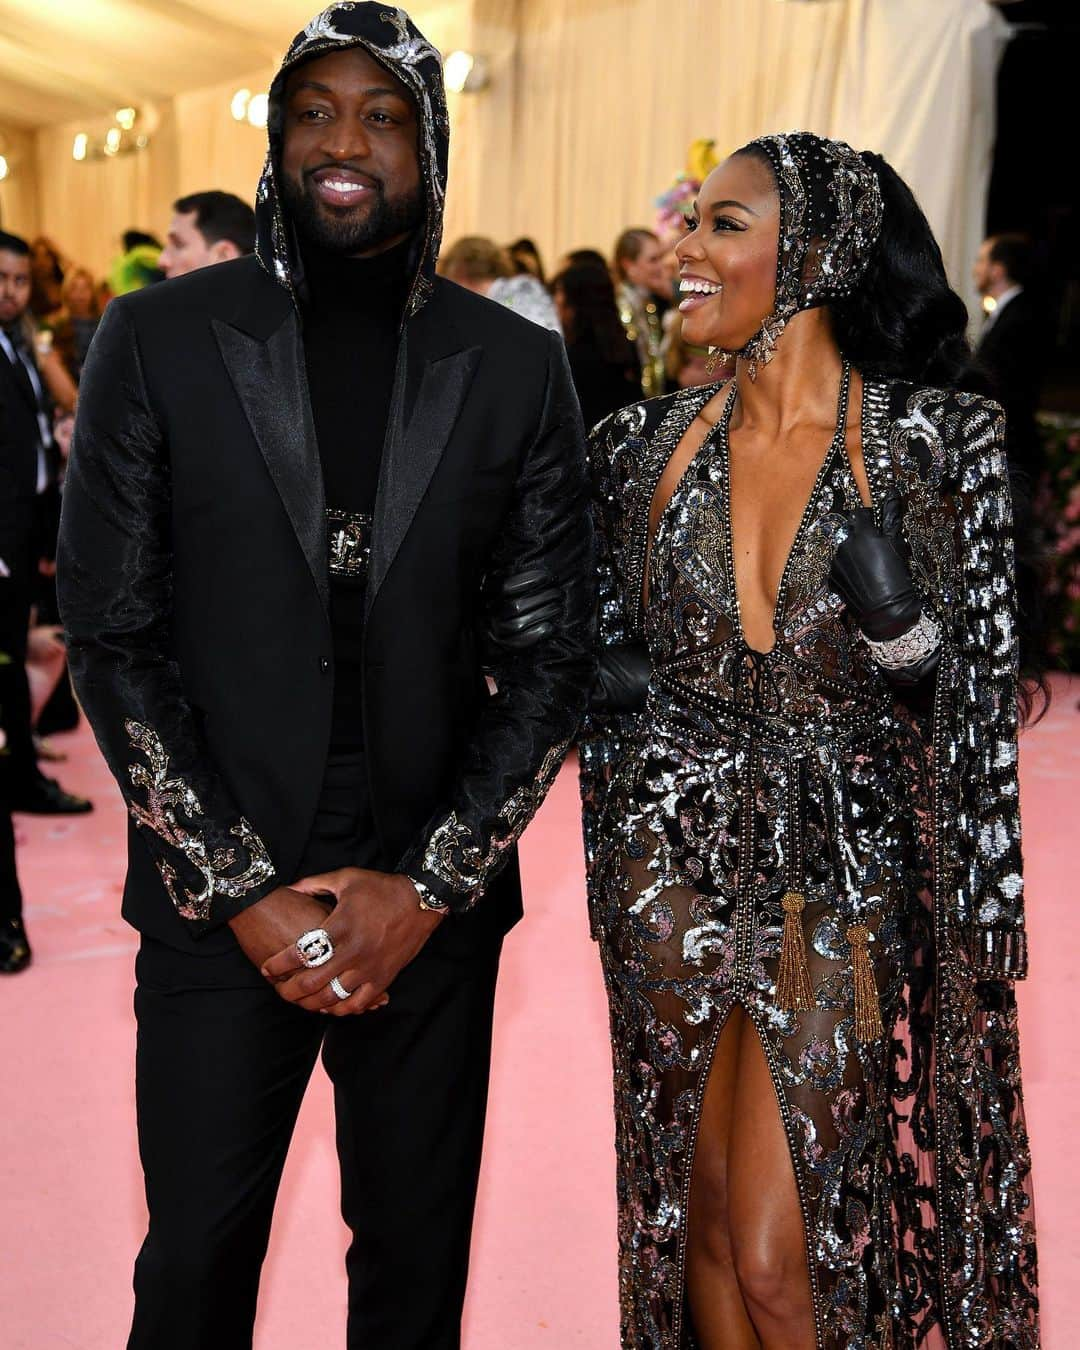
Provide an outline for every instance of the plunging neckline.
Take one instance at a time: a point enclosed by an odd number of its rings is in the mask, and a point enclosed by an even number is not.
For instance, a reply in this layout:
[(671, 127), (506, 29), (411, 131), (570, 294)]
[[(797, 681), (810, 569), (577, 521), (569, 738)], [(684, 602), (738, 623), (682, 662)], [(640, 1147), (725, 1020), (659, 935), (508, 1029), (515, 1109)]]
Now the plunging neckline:
[[(806, 533), (815, 514), (822, 488), (840, 451), (846, 451), (846, 437), (850, 403), (851, 366), (845, 362), (838, 396), (836, 428), (816, 475), (784, 562), (772, 611), (773, 643), (766, 651), (752, 647), (744, 634), (735, 563), (731, 503), (730, 441), (729, 428), (738, 389), (734, 381), (720, 415), (706, 433), (701, 444), (689, 460), (658, 517), (655, 530), (648, 529), (653, 502), (670, 458), (665, 463), (655, 481), (646, 509), (646, 548), (639, 600), (643, 617), (648, 607), (647, 591), (651, 595), (650, 577), (655, 549), (670, 514), (705, 454), (715, 448), (719, 451), (721, 468), (721, 539), (731, 601), (730, 618), (735, 639), (754, 661), (765, 661), (775, 652), (779, 640), (778, 626), (783, 614), (791, 568), (803, 544)], [(863, 426), (866, 383), (862, 384), (859, 416), (860, 432)], [(715, 394), (698, 407), (683, 432), (683, 437), (694, 420)]]

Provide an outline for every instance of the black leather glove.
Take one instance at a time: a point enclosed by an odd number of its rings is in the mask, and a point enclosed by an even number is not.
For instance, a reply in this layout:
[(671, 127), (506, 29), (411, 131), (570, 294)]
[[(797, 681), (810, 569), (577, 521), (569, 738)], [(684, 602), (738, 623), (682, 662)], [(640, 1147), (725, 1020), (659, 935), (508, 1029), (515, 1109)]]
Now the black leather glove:
[(555, 634), (555, 621), (563, 611), (563, 595), (549, 572), (541, 566), (518, 573), (487, 577), (482, 591), (486, 614), (485, 638), (490, 646), (517, 651), (523, 650)]
[[(871, 508), (861, 507), (850, 513), (848, 538), (837, 548), (830, 574), (830, 585), (844, 601), (863, 634), (873, 642), (891, 641), (908, 632), (922, 617), (923, 606), (911, 580), (902, 533), (902, 503), (899, 492), (893, 487), (882, 500), (882, 528), (877, 529)], [(921, 661), (900, 670), (883, 668), (888, 678), (900, 685), (915, 685), (938, 666), (939, 652), (935, 651)]]
[(589, 711), (612, 714), (636, 713), (644, 709), (652, 668), (647, 646), (643, 641), (609, 645), (601, 649), (597, 677), (590, 696)]
[(922, 612), (922, 604), (914, 589), (905, 558), (901, 532), (902, 504), (898, 493), (892, 488), (882, 502), (882, 529), (877, 529), (871, 508), (860, 507), (849, 514), (849, 535), (836, 551), (830, 576), (831, 585), (844, 601), (862, 632), (872, 641), (885, 641), (901, 636), (917, 622)]

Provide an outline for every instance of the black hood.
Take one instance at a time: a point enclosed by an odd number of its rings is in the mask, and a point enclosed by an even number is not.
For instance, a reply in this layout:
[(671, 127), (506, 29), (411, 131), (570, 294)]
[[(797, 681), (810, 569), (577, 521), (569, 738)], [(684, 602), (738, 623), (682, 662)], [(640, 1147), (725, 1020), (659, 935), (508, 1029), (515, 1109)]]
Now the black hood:
[(303, 291), (303, 275), (294, 230), (283, 209), (280, 188), (284, 88), (289, 71), (317, 55), (346, 48), (363, 48), (401, 81), (416, 99), (419, 123), (418, 149), (426, 199), (426, 219), (423, 234), (416, 247), (415, 272), (406, 307), (406, 318), (416, 313), (430, 296), (442, 234), (449, 140), (449, 129), (440, 52), (422, 36), (403, 8), (359, 0), (344, 0), (325, 9), (294, 38), (270, 89), (268, 127), (269, 149), (256, 201), (256, 256), (266, 271), (295, 297)]

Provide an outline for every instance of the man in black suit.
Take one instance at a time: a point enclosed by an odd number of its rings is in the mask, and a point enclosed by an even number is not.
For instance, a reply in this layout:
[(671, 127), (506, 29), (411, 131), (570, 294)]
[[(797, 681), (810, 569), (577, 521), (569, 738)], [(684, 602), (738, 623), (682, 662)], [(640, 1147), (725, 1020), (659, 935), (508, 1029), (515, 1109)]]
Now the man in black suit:
[(1012, 467), (1033, 480), (1042, 469), (1042, 453), (1036, 420), (1048, 342), (1046, 318), (1028, 286), (1032, 268), (1032, 246), (1025, 236), (1008, 233), (989, 237), (979, 249), (972, 276), (987, 308), (976, 350), (976, 362), (987, 376), (1007, 415), (1007, 453)]
[[(114, 301), (107, 311), (84, 373), (61, 532), (60, 595), (76, 687), (132, 814), (124, 913), (143, 935), (137, 963), (137, 1100), (151, 1224), (136, 1266), (132, 1347), (248, 1347), (274, 1198), (299, 1103), (320, 1047), (335, 1088), (343, 1213), (350, 1228), (348, 1345), (393, 1350), (457, 1348), (485, 1107), (493, 996), (501, 939), (522, 912), (514, 845), (551, 784), (583, 710), (594, 667), (590, 544), (582, 428), (560, 338), (435, 276), (449, 141), (439, 55), (401, 11), (378, 3), (340, 3), (319, 14), (295, 40), (271, 89), (270, 152), (258, 196), (258, 252)], [(482, 670), (486, 577), (548, 575), (561, 600), (540, 641), (501, 653), (492, 696)]]
[(0, 871), (6, 879), (0, 883), (0, 973), (16, 973), (29, 963), (31, 954), (22, 919), (21, 898), (14, 877), (14, 845), (8, 821), (11, 809), (44, 814), (79, 813), (90, 810), (90, 803), (69, 793), (39, 771), (33, 742), (30, 695), (25, 665), (33, 594), (39, 560), (47, 542), (41, 538), (41, 526), (48, 517), (48, 497), (56, 485), (57, 451), (52, 439), (51, 405), (39, 371), (26, 318), (31, 288), (29, 245), (20, 237), (0, 231), (0, 526), (0, 651), (6, 659), (0, 667), (0, 721), (7, 739), (0, 774), (0, 794), (6, 819), (0, 826)]

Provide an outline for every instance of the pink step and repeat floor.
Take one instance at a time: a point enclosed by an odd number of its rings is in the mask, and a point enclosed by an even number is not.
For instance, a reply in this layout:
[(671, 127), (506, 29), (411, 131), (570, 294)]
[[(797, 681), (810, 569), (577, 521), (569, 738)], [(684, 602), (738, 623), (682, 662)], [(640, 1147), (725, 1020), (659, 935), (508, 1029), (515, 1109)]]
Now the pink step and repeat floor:
[[(128, 1327), (130, 1266), (145, 1224), (132, 1101), (133, 1018), (131, 1014), (133, 935), (118, 917), (126, 823), (118, 795), (86, 731), (58, 740), (70, 757), (59, 773), (66, 784), (95, 798), (98, 810), (88, 818), (57, 821), (19, 818), (20, 858), (36, 960), (30, 972), (0, 981), (0, 1270), (0, 1346), (5, 1350), (119, 1350)], [(574, 767), (568, 764), (523, 843), (527, 918), (508, 941), (500, 982), (491, 1106), (464, 1341), (467, 1350), (615, 1350), (617, 1343), (612, 1141), (606, 1009), (596, 958), (586, 932)], [(1080, 683), (1058, 682), (1053, 711), (1023, 739), (1022, 769), (1033, 976), (1021, 991), (1025, 1067), (1038, 1196), (1044, 1297), (1044, 1346), (1064, 1350), (1080, 1344), (1080, 1313), (1071, 1289), (1080, 1264), (1080, 1171), (1073, 1155), (1080, 1102), (1080, 1058), (1074, 1048), (1080, 1013), (1080, 857), (1074, 851), (1080, 828)], [(263, 1350), (342, 1350), (345, 1233), (338, 1217), (330, 1096), (320, 1068), (307, 1096), (286, 1173), (265, 1273), (256, 1345)]]

